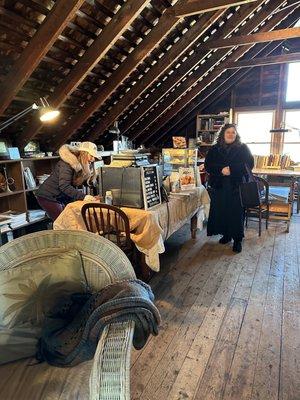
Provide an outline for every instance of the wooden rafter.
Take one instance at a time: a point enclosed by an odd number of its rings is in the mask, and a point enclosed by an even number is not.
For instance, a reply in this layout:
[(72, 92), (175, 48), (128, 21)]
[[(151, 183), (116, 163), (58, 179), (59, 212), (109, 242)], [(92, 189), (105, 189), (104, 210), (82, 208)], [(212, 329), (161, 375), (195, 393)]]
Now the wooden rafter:
[(236, 36), (226, 39), (215, 41), (211, 41), (208, 46), (212, 49), (229, 48), (235, 46), (245, 45), (250, 44), (254, 44), (279, 40), (283, 40), (300, 37), (300, 27), (291, 28), (275, 30), (270, 32), (258, 33), (249, 35), (241, 36)]
[(185, 17), (206, 12), (213, 11), (224, 8), (228, 8), (234, 6), (242, 5), (243, 4), (258, 1), (256, 0), (240, 0), (236, 1), (220, 0), (186, 0), (185, 3), (174, 6), (175, 14), (179, 17)]
[(140, 81), (121, 99), (118, 102), (112, 110), (93, 127), (93, 133), (87, 138), (92, 141), (99, 136), (104, 133), (105, 130), (110, 127), (117, 118), (145, 91), (174, 63), (178, 60), (180, 56), (190, 48), (197, 40), (213, 23), (217, 21), (224, 12), (223, 10), (213, 13), (212, 15), (206, 14), (175, 44), (171, 48), (164, 57), (160, 59)]
[[(192, 75), (180, 86), (176, 89), (176, 97), (173, 92), (159, 107), (155, 109), (155, 115), (150, 119), (151, 123), (144, 120), (138, 132), (138, 136), (147, 136), (147, 139), (155, 134), (166, 122), (177, 114), (186, 104), (192, 100), (215, 80), (225, 71), (218, 68), (216, 68), (205, 77), (204, 76), (205, 69), (200, 68)], [(241, 30), (243, 34), (249, 33), (254, 29), (249, 30), (251, 23), (259, 25), (264, 20), (262, 12), (267, 10), (261, 10), (256, 17), (253, 17), (249, 23), (244, 26)], [(261, 31), (267, 31), (277, 26), (282, 19), (282, 15), (277, 14), (264, 25)], [(253, 45), (249, 45), (237, 49), (233, 54), (228, 57), (228, 60), (234, 61), (242, 57)], [(272, 6), (277, 9), (281, 2), (275, 2), (269, 2), (267, 6)], [(156, 124), (152, 123), (157, 120), (158, 120)], [(151, 133), (150, 130), (150, 124), (151, 126)]]
[[(75, 66), (59, 85), (55, 89), (48, 100), (55, 107), (59, 107), (67, 98), (80, 84), (108, 51), (117, 41), (122, 35), (126, 29), (130, 26), (133, 21), (148, 4), (150, 0), (145, 1), (141, 0), (130, 0), (116, 13), (100, 34), (86, 51)], [(39, 132), (42, 126), (40, 122), (33, 118), (20, 139), (19, 144), (24, 145)]]
[(244, 60), (235, 62), (225, 63), (221, 66), (227, 69), (235, 69), (259, 66), (276, 64), (280, 64), (298, 62), (300, 61), (300, 52), (295, 52), (297, 53), (292, 53), (273, 56), (267, 57), (258, 58), (251, 60)]
[[(154, 138), (150, 139), (151, 144), (156, 143), (172, 131), (181, 131), (186, 126), (187, 122), (193, 119), (199, 112), (199, 108), (204, 109), (220, 98), (223, 95), (234, 87), (248, 75), (250, 71), (249, 67), (248, 69), (244, 69), (231, 71), (229, 69), (223, 76), (222, 74), (223, 79), (218, 79), (210, 85), (207, 89), (186, 105), (184, 109), (168, 122), (161, 135), (159, 130)], [(252, 58), (258, 55), (262, 55), (266, 56), (270, 54), (283, 43), (282, 42), (265, 45), (258, 50), (256, 45), (249, 53), (249, 58)]]
[[(191, 56), (178, 68), (160, 85), (159, 90), (154, 91), (149, 98), (145, 99), (141, 105), (127, 118), (124, 124), (121, 124), (121, 130), (123, 134), (130, 131), (128, 130), (133, 127), (135, 123), (145, 115), (169, 92), (175, 88), (178, 83), (194, 69), (194, 68), (202, 63), (211, 52), (205, 47), (202, 51), (202, 45), (197, 48), (192, 56)], [(240, 10), (230, 18), (230, 24), (225, 24), (214, 34), (218, 38), (222, 38), (232, 34), (234, 30), (238, 27), (264, 2), (262, 0), (257, 4), (249, 5)], [(206, 63), (202, 65), (199, 69), (206, 71), (206, 65), (210, 64), (213, 65), (212, 61), (217, 62), (221, 58), (227, 54), (228, 50), (220, 50)], [(133, 140), (139, 133), (139, 127), (137, 127), (137, 131), (133, 136)]]
[(85, 1), (83, 0), (58, 0), (55, 4), (50, 12), (38, 30), (15, 63), (6, 77), (0, 86), (0, 115), (4, 112), (18, 92), (47, 53), (67, 25), (74, 17), (77, 11)]
[(115, 90), (135, 69), (147, 56), (163, 39), (180, 21), (180, 19), (176, 18), (171, 7), (162, 16), (157, 24), (145, 38), (141, 44), (129, 55), (125, 63), (124, 63), (113, 73), (108, 82), (102, 85), (101, 87), (85, 105), (85, 106), (80, 109), (78, 113), (71, 118), (61, 132), (59, 138), (55, 138), (52, 145), (56, 148), (62, 144), (71, 136), (75, 133), (78, 128), (102, 105)]
[[(205, 63), (201, 64), (197, 70), (194, 70), (192, 74), (186, 77), (184, 81), (180, 80), (181, 84), (174, 91), (169, 94), (169, 96), (156, 107), (154, 113), (151, 113), (151, 118), (145, 118), (140, 123), (133, 127), (134, 133), (131, 139), (135, 139), (145, 132), (153, 122), (159, 118), (169, 108), (181, 98), (187, 92), (189, 92), (191, 87), (195, 86), (199, 80), (206, 81), (208, 77), (204, 78), (207, 73), (209, 77), (215, 76), (215, 78), (223, 72), (215, 69), (220, 64), (220, 60), (227, 56), (231, 49), (220, 49), (215, 52)], [(275, 0), (269, 3), (258, 13), (240, 28), (239, 32), (243, 34), (249, 34), (265, 20), (267, 19), (271, 12), (282, 4), (282, 0)], [(252, 45), (241, 47), (234, 52), (230, 59), (235, 60), (243, 56), (246, 51), (250, 49)], [(194, 66), (190, 59), (185, 63), (189, 67), (191, 64), (192, 68)], [(231, 28), (236, 29), (232, 21), (229, 33), (231, 32)], [(168, 87), (168, 79), (163, 84)], [(281, 17), (276, 16), (276, 21)], [(137, 114), (139, 110), (135, 110), (135, 114)], [(267, 29), (264, 25), (263, 30)], [(180, 73), (180, 67), (177, 72)], [(184, 70), (185, 74), (186, 76), (186, 70)], [(211, 73), (211, 69), (214, 69)]]

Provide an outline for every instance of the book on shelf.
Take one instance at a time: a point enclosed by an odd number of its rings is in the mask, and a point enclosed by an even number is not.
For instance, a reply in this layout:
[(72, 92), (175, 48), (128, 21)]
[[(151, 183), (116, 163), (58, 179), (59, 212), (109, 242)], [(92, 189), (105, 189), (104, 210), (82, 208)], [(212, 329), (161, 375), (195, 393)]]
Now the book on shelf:
[(31, 222), (44, 218), (45, 218), (46, 214), (44, 210), (36, 209), (38, 210), (28, 210), (28, 221)]
[(0, 214), (0, 234), (5, 233), (11, 230), (10, 225), (11, 219), (6, 216), (1, 216)]
[(13, 229), (26, 224), (27, 222), (26, 216), (26, 212), (22, 212), (11, 210), (9, 210), (0, 214), (0, 217), (6, 217), (10, 219), (10, 223), (9, 224), (12, 229)]
[(29, 167), (25, 167), (24, 170), (24, 177), (27, 188), (28, 189), (35, 189), (36, 187), (36, 182), (31, 171)]
[(291, 161), (290, 156), (284, 155), (275, 154), (275, 155), (272, 154), (268, 156), (254, 155), (254, 167), (258, 169), (285, 169), (289, 167), (291, 163)]

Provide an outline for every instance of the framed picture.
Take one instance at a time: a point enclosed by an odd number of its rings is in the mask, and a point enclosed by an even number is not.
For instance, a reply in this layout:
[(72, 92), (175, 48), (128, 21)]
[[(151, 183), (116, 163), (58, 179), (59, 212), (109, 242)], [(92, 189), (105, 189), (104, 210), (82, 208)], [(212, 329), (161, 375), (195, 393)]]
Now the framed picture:
[(16, 160), (20, 159), (20, 153), (18, 147), (9, 147), (8, 149), (9, 155), (11, 160)]
[(2, 140), (0, 140), (0, 160), (3, 160), (10, 159), (10, 158), (7, 145), (6, 141)]
[(32, 141), (28, 142), (26, 146), (24, 148), (24, 152), (27, 153), (39, 153), (40, 151), (39, 143), (36, 141)]

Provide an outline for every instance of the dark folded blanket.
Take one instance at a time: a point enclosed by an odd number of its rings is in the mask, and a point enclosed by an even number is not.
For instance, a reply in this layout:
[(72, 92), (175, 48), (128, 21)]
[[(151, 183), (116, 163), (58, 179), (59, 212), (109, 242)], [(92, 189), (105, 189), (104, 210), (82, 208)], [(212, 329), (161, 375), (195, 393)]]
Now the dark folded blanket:
[(38, 344), (38, 351), (36, 357), (39, 361), (47, 361), (50, 365), (61, 366), (73, 366), (93, 358), (99, 340), (105, 326), (112, 323), (134, 321), (135, 325), (133, 344), (136, 349), (141, 349), (145, 344), (150, 334), (157, 335), (160, 318), (159, 312), (153, 303), (154, 297), (150, 286), (139, 280), (126, 280), (109, 285), (97, 293), (77, 294), (72, 295), (68, 302), (58, 303), (52, 314), (45, 319), (42, 334)]

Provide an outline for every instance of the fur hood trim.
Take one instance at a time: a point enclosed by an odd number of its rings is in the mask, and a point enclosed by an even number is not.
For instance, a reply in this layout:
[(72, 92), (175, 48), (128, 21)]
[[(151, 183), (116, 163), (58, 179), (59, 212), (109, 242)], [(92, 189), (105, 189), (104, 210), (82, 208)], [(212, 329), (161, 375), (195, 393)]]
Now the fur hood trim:
[(78, 149), (74, 146), (68, 145), (67, 144), (60, 147), (59, 151), (59, 155), (62, 160), (67, 163), (77, 172), (81, 171), (82, 167), (77, 157), (78, 153)]

